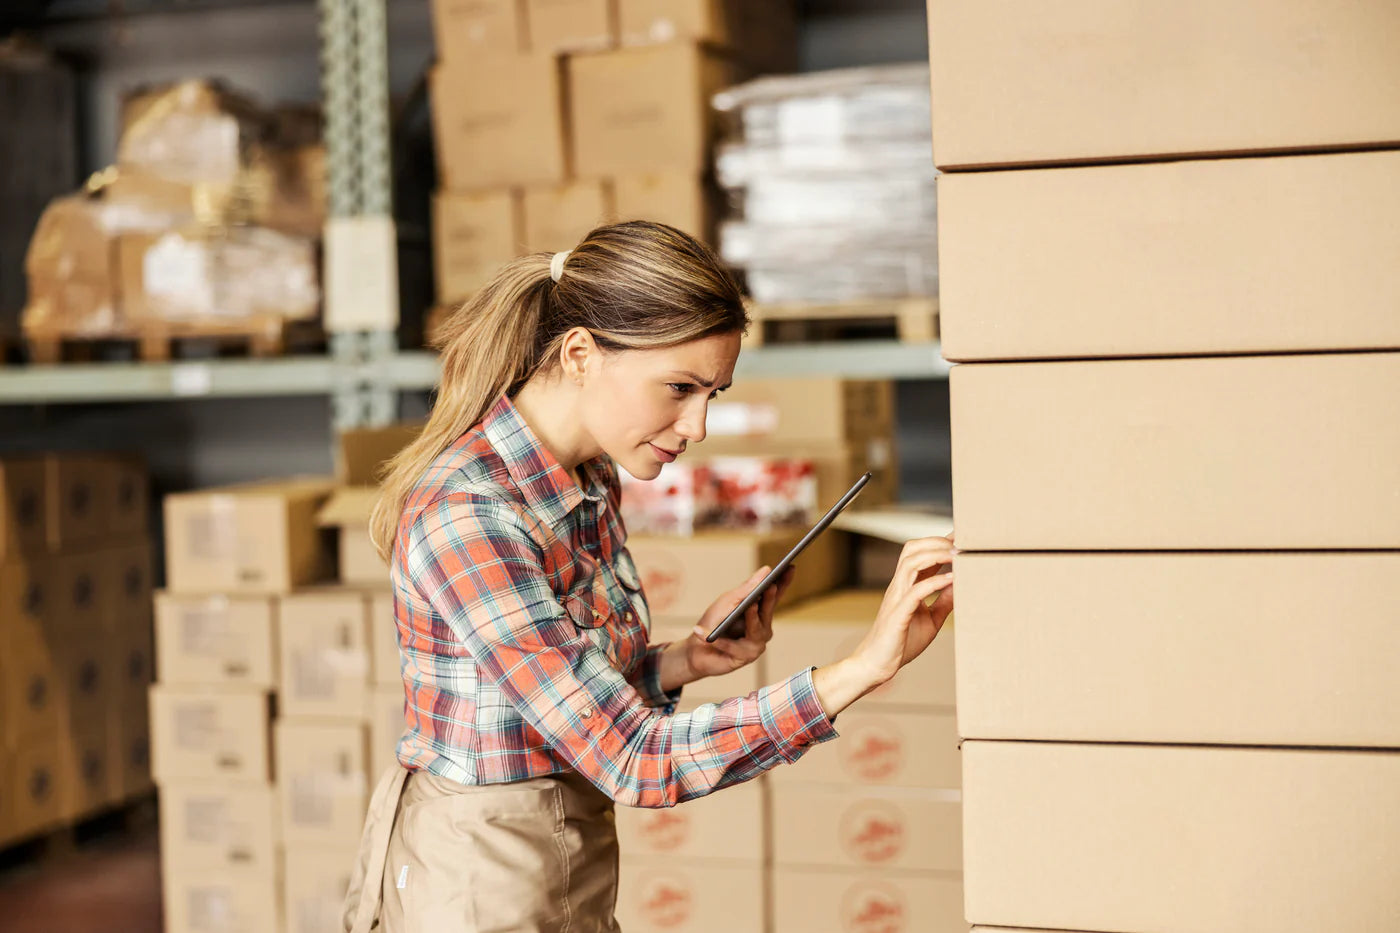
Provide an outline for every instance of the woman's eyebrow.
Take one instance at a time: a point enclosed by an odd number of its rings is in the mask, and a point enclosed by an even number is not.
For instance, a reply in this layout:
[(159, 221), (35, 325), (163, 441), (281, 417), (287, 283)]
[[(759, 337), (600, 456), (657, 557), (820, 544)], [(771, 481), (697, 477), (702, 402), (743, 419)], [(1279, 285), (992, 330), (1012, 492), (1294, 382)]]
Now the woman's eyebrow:
[[(673, 371), (674, 374), (683, 376), (697, 383), (705, 388), (710, 389), (714, 388), (713, 382), (704, 379), (692, 372), (686, 371)], [(732, 381), (718, 388), (720, 392), (732, 386)]]

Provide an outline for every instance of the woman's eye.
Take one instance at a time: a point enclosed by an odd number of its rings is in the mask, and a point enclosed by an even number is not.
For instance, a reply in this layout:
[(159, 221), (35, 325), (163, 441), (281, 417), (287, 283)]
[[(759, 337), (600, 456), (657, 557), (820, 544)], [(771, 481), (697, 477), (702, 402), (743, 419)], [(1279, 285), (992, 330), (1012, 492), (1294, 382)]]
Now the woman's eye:
[(682, 394), (689, 394), (691, 388), (692, 388), (690, 384), (677, 384), (673, 383), (667, 385), (672, 389)]

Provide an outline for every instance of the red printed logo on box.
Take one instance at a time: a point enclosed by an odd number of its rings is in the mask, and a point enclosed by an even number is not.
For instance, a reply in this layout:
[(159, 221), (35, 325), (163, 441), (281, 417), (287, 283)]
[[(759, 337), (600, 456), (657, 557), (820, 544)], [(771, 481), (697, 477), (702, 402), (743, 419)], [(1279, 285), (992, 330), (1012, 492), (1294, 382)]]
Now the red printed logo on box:
[(907, 909), (902, 896), (898, 890), (891, 886), (876, 882), (860, 882), (851, 886), (843, 896), (841, 909), (842, 929), (846, 933), (902, 933), (906, 928)]
[(650, 847), (659, 851), (670, 851), (682, 847), (689, 839), (691, 823), (688, 815), (669, 809), (648, 811), (643, 819), (641, 830), (642, 837)]
[(648, 922), (657, 928), (670, 929), (680, 927), (691, 919), (694, 898), (690, 883), (682, 877), (674, 875), (661, 875), (648, 878), (644, 883), (641, 901), (641, 912)]
[(840, 747), (847, 772), (858, 779), (866, 781), (888, 781), (900, 772), (903, 766), (905, 742), (903, 736), (893, 724), (885, 721), (863, 724)]
[(675, 606), (680, 594), (684, 577), (684, 566), (678, 559), (669, 553), (652, 550), (647, 553), (644, 565), (639, 565), (639, 573), (652, 613), (663, 614)]
[(842, 845), (852, 858), (860, 862), (879, 863), (891, 860), (901, 852), (905, 837), (905, 832), (902, 813), (894, 806), (883, 801), (862, 801), (846, 812), (841, 821), (840, 834)]

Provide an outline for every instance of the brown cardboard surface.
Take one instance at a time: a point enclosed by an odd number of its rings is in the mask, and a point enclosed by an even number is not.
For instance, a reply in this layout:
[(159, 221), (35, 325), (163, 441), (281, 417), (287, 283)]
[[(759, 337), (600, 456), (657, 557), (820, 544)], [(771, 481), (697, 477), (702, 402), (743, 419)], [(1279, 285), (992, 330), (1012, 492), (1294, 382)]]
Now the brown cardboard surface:
[(527, 21), (532, 49), (537, 52), (552, 53), (599, 51), (613, 47), (617, 43), (616, 0), (526, 0)]
[(476, 193), (439, 192), (433, 198), (434, 263), (437, 300), (445, 305), (460, 302), (484, 287), (504, 265), (520, 254), (524, 238), (519, 196), (515, 191), (487, 191)]
[(170, 782), (162, 786), (159, 794), (161, 847), (172, 861), (183, 867), (277, 870), (275, 802), (274, 790), (268, 786), (213, 781)]
[(774, 864), (778, 866), (872, 867), (926, 871), (958, 871), (962, 869), (961, 797), (957, 791), (787, 783), (774, 783), (772, 796)]
[(296, 846), (288, 848), (284, 854), (284, 869), (283, 910), (286, 933), (320, 933), (341, 928), (344, 905), (353, 863), (345, 858), (345, 848)]
[(99, 482), (99, 491), (102, 512), (106, 519), (105, 534), (112, 540), (143, 539), (150, 533), (149, 522), (150, 518), (149, 479), (144, 461), (134, 456), (112, 456), (103, 458)]
[[(1322, 929), (1390, 929), (1400, 911), (1400, 891), (1393, 881), (1400, 873), (1400, 753), (1031, 743), (969, 742), (964, 745), (967, 917), (979, 924), (1095, 930), (1170, 930), (1182, 933), (1300, 933)], [(1251, 891), (1245, 910), (1239, 892)]]
[(439, 175), (444, 188), (458, 192), (516, 185), (560, 183), (569, 175), (564, 118), (563, 67), (552, 57), (544, 54), (440, 64), (429, 75)]
[(523, 197), (524, 240), (525, 252), (552, 252), (572, 250), (594, 227), (614, 220), (613, 194), (610, 183), (597, 181), (580, 181), (558, 186), (526, 187)]
[(124, 800), (148, 793), (153, 786), (151, 758), (151, 733), (147, 698), (142, 697), (139, 703), (134, 702), (125, 707), (114, 706), (107, 711), (113, 799)]
[(104, 571), (102, 558), (99, 552), (83, 550), (71, 552), (46, 558), (52, 570), (51, 602), (48, 612), (48, 621), (55, 631), (71, 633), (96, 631), (101, 627), (104, 611), (110, 595), (102, 587), (109, 580)]
[(113, 655), (111, 638), (91, 635), (86, 638), (73, 639), (56, 652), (58, 672), (61, 678), (61, 689), (58, 701), (60, 722), (68, 724), (68, 730), (81, 731), (93, 723), (105, 723), (105, 711), (116, 693), (120, 680), (121, 662)]
[(54, 736), (19, 746), (10, 756), (6, 782), (7, 800), (3, 805), (9, 809), (8, 821), (13, 838), (20, 838), (40, 833), (57, 825), (63, 818), (68, 791), (67, 782), (69, 771), (64, 765), (64, 752), (61, 741)]
[(16, 622), (8, 629), (0, 655), (0, 749), (13, 748), (24, 743), (54, 736), (60, 733), (62, 703), (61, 694), (65, 683), (58, 648), (45, 638), (42, 628), (31, 623)]
[[(1375, 553), (963, 554), (957, 558), (959, 724), (964, 737), (1260, 745), (1400, 747), (1400, 689), (1392, 660), (1400, 654), (1400, 552)], [(1317, 580), (1330, 594), (1299, 621), (1298, 588), (1303, 580)]]
[(57, 576), (54, 572), (53, 560), (40, 558), (28, 562), (0, 563), (0, 647), (6, 646), (11, 632), (30, 628), (36, 633), (44, 634), (50, 631), (57, 602), (56, 594)]
[[(727, 675), (705, 678), (684, 686), (680, 710), (687, 711), (699, 703), (722, 700), (747, 695), (767, 684), (766, 658), (761, 655), (758, 660)], [(649, 644), (655, 644), (689, 639), (695, 624), (682, 619), (657, 618), (653, 617)]]
[[(802, 538), (803, 530), (765, 534), (713, 531), (688, 537), (630, 536), (627, 547), (639, 571), (652, 614), (660, 616), (698, 619), (721, 594), (744, 583), (761, 565), (773, 566)], [(794, 564), (796, 574), (783, 599), (792, 602), (830, 590), (844, 581), (848, 543), (843, 534), (829, 529), (817, 537)]]
[(155, 653), (149, 606), (143, 615), (130, 618), (106, 635), (107, 649), (110, 653), (108, 702), (123, 707), (138, 705), (145, 708), (150, 684), (154, 681)]
[[(764, 442), (799, 443), (818, 445), (854, 445), (875, 438), (892, 437), (895, 420), (894, 386), (889, 380), (851, 380), (822, 377), (796, 378), (741, 379), (710, 405), (707, 426), (712, 425), (712, 438), (728, 433), (751, 441), (761, 437)], [(721, 423), (753, 426), (748, 430), (721, 429)]]
[[(867, 508), (895, 501), (898, 489), (898, 464), (893, 452), (892, 428), (890, 434), (848, 443), (788, 441), (761, 436), (748, 437), (715, 435), (689, 448), (687, 455), (703, 461), (710, 457), (735, 456), (760, 456), (809, 460), (816, 475), (818, 505), (822, 514), (842, 496), (862, 473), (871, 472), (872, 477), (852, 507)], [(711, 403), (712, 413), (718, 403)]]
[(961, 762), (958, 747), (958, 726), (953, 710), (929, 711), (866, 710), (863, 702), (840, 714), (837, 727), (841, 738), (813, 747), (796, 763), (772, 771), (773, 782), (781, 787), (795, 782), (935, 788), (959, 788), (961, 784)]
[(774, 929), (779, 931), (798, 930), (829, 930), (838, 933), (964, 933), (969, 928), (963, 917), (963, 890), (960, 872), (919, 873), (882, 870), (842, 870), (780, 867), (773, 871)]
[(762, 933), (766, 930), (767, 898), (764, 866), (759, 862), (683, 859), (660, 861), (654, 858), (622, 858), (620, 865), (616, 916), (620, 926), (629, 933), (707, 933), (718, 930), (740, 933)]
[(400, 422), (383, 427), (342, 431), (337, 435), (336, 472), (340, 485), (318, 512), (316, 518), (318, 526), (338, 529), (338, 578), (341, 583), (360, 586), (388, 587), (388, 565), (378, 556), (369, 537), (368, 526), (373, 508), (380, 496), (378, 484), (389, 461), (421, 433), (422, 424), (417, 422)]
[(271, 594), (326, 578), (329, 557), (315, 520), (316, 511), (331, 493), (332, 482), (321, 479), (300, 479), (277, 483), (253, 484), (168, 496), (165, 501), (166, 567), (167, 589), (175, 593)]
[(643, 219), (673, 226), (711, 245), (716, 244), (715, 229), (717, 194), (701, 175), (685, 171), (620, 176), (613, 180), (615, 212), (620, 221)]
[(1400, 141), (1400, 44), (1400, 9), (1387, 0), (1360, 0), (1341, 9), (1325, 0), (1196, 0), (1107, 5), (1087, 0), (1049, 6), (1026, 0), (966, 4), (951, 0), (930, 0), (928, 6), (935, 162), (941, 168), (1075, 161), (1378, 145)]
[(133, 619), (150, 617), (152, 604), (152, 557), (150, 544), (144, 541), (99, 552), (96, 556), (100, 578), (98, 588), (102, 598), (98, 608), (105, 626), (110, 630)]
[(628, 46), (670, 42), (679, 39), (697, 40), (729, 49), (761, 70), (784, 72), (797, 70), (796, 12), (792, 0), (618, 0), (620, 40)]
[(278, 793), (282, 840), (289, 844), (353, 844), (360, 836), (368, 801), (366, 731), (362, 720), (351, 723), (315, 720), (279, 719), (275, 726)]
[(36, 458), (7, 458), (0, 461), (0, 560), (7, 560), (21, 554), (42, 551), (46, 545), (47, 487), (43, 461)]
[(370, 680), (369, 594), (357, 590), (322, 589), (286, 595), (278, 601), (279, 683), (279, 712), (284, 716), (360, 719)]
[(271, 698), (268, 693), (250, 689), (215, 691), (155, 684), (150, 693), (152, 745), (152, 772), (157, 783), (210, 779), (257, 783), (267, 783), (271, 778)]
[(528, 50), (523, 0), (432, 0), (431, 7), (433, 30), (438, 60), (451, 63), (470, 62), (480, 58), (513, 56)]
[(281, 883), (277, 873), (260, 868), (194, 867), (181, 865), (176, 859), (177, 854), (166, 852), (162, 854), (162, 895), (166, 933), (229, 933), (233, 931), (282, 931), (281, 902)]
[(405, 693), (403, 685), (393, 687), (379, 686), (371, 691), (367, 699), (366, 717), (368, 724), (368, 778), (371, 785), (376, 784), (385, 771), (397, 763), (397, 746), (406, 728), (404, 715)]
[(739, 78), (736, 65), (686, 42), (663, 45), (576, 56), (569, 59), (570, 107), (575, 171), (580, 177), (595, 178), (675, 169), (701, 171), (708, 165), (710, 145), (715, 135), (715, 119), (708, 103), (712, 94)]
[[(766, 652), (767, 666), (773, 677), (781, 677), (811, 666), (823, 666), (849, 656), (868, 633), (877, 615), (884, 596), (884, 590), (842, 590), (775, 613), (774, 636)], [(901, 670), (893, 680), (861, 699), (857, 711), (891, 708), (927, 709), (951, 707), (956, 701), (954, 669), (954, 628), (946, 625), (926, 652)]]
[(942, 352), (952, 360), (1067, 358), (1400, 348), (1400, 263), (1400, 232), (1391, 221), (1400, 210), (1400, 152), (1390, 151), (945, 175), (939, 181), (939, 269)]
[(1400, 352), (1067, 363), (1020, 363), (956, 366), (950, 376), (953, 485), (958, 544), (962, 550), (1318, 549), (1400, 547), (1400, 424), (1389, 402), (1400, 396)]
[(161, 592), (155, 600), (155, 629), (160, 681), (171, 685), (186, 684), (193, 686), (223, 683), (249, 687), (273, 688), (277, 685), (278, 660), (277, 655), (275, 601), (267, 597), (189, 596)]
[(98, 812), (119, 799), (114, 794), (111, 752), (106, 716), (102, 715), (93, 723), (86, 723), (66, 734), (60, 739), (61, 765), (67, 773), (62, 783), (65, 791), (62, 807), (64, 819), (77, 820)]
[(371, 655), (371, 680), (375, 685), (401, 687), (403, 682), (400, 659), (397, 622), (394, 609), (394, 595), (389, 592), (376, 592), (369, 597), (369, 639)]
[(52, 454), (45, 457), (48, 547), (54, 552), (89, 543), (102, 536), (107, 522), (101, 508), (102, 497), (100, 490), (102, 472), (96, 458), (80, 455)]
[(768, 794), (765, 780), (760, 778), (664, 809), (616, 808), (616, 824), (620, 848), (624, 857), (650, 856), (668, 862), (674, 859), (698, 858), (763, 859), (767, 856)]

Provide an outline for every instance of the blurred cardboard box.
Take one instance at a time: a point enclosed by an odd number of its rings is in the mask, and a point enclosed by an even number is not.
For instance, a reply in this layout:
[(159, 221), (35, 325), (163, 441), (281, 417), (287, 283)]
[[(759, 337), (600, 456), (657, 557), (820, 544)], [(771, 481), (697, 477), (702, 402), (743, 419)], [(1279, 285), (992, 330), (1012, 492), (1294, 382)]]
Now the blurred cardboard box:
[[(1378, 146), (1400, 142), (1400, 57), (1395, 37), (1400, 36), (1400, 11), (1387, 0), (1364, 0), (1340, 12), (1324, 0), (1196, 0), (1117, 6), (1109, 11), (1084, 0), (1050, 6), (1016, 1), (969, 5), (950, 0), (933, 0), (928, 4), (935, 163), (942, 169), (1267, 151)], [(1010, 127), (1003, 118), (1008, 112), (1019, 116)], [(1192, 27), (1209, 19), (1210, 29)]]
[(520, 185), (561, 183), (570, 175), (564, 119), (564, 75), (561, 63), (549, 55), (529, 55), (510, 58), (489, 58), (438, 64), (429, 75), (439, 175), (444, 188), (458, 192)]
[(52, 569), (51, 603), (48, 612), (48, 619), (54, 631), (77, 632), (95, 632), (101, 628), (104, 606), (109, 595), (102, 588), (107, 579), (99, 552), (83, 550), (65, 553), (48, 559)]
[(67, 773), (64, 783), (66, 793), (62, 808), (65, 819), (76, 820), (99, 811), (120, 799), (114, 793), (110, 742), (106, 726), (106, 717), (102, 714), (93, 725), (90, 719), (87, 725), (78, 725), (60, 740), (63, 767)]
[(61, 649), (58, 655), (58, 670), (63, 682), (59, 705), (61, 722), (67, 723), (69, 731), (82, 729), (86, 723), (105, 723), (105, 712), (116, 691), (118, 683), (119, 660), (111, 653), (110, 637), (75, 638)]
[(67, 785), (69, 770), (64, 763), (65, 752), (60, 738), (51, 736), (19, 746), (8, 757), (8, 771), (4, 785), (8, 789), (0, 806), (8, 809), (9, 830), (13, 838), (21, 838), (41, 833), (59, 824), (64, 818), (69, 791)]
[(159, 800), (161, 848), (172, 863), (189, 868), (222, 868), (274, 872), (277, 868), (277, 828), (274, 790), (269, 786), (211, 781), (167, 783), (161, 787)]
[(772, 797), (774, 864), (778, 866), (873, 867), (927, 871), (962, 871), (962, 815), (959, 791), (793, 783), (774, 784)]
[[(773, 638), (766, 652), (767, 667), (773, 677), (787, 676), (811, 666), (824, 666), (849, 656), (870, 631), (884, 597), (884, 590), (842, 590), (775, 613)], [(895, 678), (862, 699), (859, 711), (894, 708), (946, 711), (956, 702), (953, 626), (946, 625), (925, 653), (905, 667)]]
[(284, 899), (285, 933), (320, 933), (341, 928), (346, 894), (350, 884), (353, 862), (345, 858), (345, 848), (290, 846), (284, 851)]
[(216, 80), (190, 79), (140, 88), (124, 96), (121, 105), (121, 126), (117, 149), (117, 162), (162, 178), (189, 183), (231, 181), (236, 178), (251, 152), (269, 139), (272, 132), (271, 114), (257, 106), (251, 99)]
[(732, 529), (765, 532), (784, 528), (809, 526), (815, 520), (818, 503), (817, 477), (813, 463), (802, 459), (760, 456), (720, 456), (707, 459), (711, 476), (716, 486), (716, 520), (720, 526)]
[(6, 561), (23, 554), (41, 552), (46, 545), (47, 487), (44, 462), (36, 458), (7, 458), (0, 461), (0, 561)]
[(773, 871), (774, 930), (828, 930), (850, 933), (967, 933), (968, 925), (963, 918), (963, 887), (960, 872), (919, 873), (882, 870), (844, 870), (780, 867)]
[(389, 592), (375, 592), (369, 598), (370, 614), (369, 619), (370, 630), (369, 637), (371, 649), (371, 682), (378, 686), (401, 687), (403, 682), (398, 636), (398, 626), (394, 606), (394, 594)]
[(30, 626), (39, 638), (45, 638), (53, 626), (57, 601), (55, 591), (58, 581), (52, 561), (40, 558), (30, 562), (0, 563), (0, 645), (4, 644), (8, 632)]
[(948, 359), (963, 361), (1400, 348), (1400, 268), (1389, 259), (1400, 254), (1400, 233), (1390, 221), (1400, 210), (1400, 151), (946, 175), (938, 183), (940, 305), (943, 351)]
[[(685, 685), (679, 711), (690, 711), (702, 703), (746, 696), (769, 683), (767, 675), (767, 654), (756, 661), (729, 674), (716, 677), (710, 677)], [(687, 619), (653, 618), (649, 642), (653, 644), (685, 640), (689, 638), (698, 619), (693, 622)]]
[(795, 7), (791, 0), (618, 0), (619, 33), (623, 45), (641, 45), (686, 40), (697, 41), (730, 50), (761, 71), (787, 72), (797, 70), (797, 20)]
[(483, 58), (513, 57), (528, 50), (523, 0), (432, 0), (431, 8), (433, 31), (438, 60), (449, 64), (470, 63)]
[(1400, 397), (1400, 352), (957, 366), (951, 375), (951, 426), (954, 503), (959, 547), (965, 550), (1388, 549), (1400, 547), (1400, 498), (1394, 494), (1400, 457), (1400, 423), (1380, 400)]
[(564, 185), (528, 187), (523, 193), (524, 252), (552, 252), (572, 250), (595, 226), (615, 220), (611, 184), (601, 181), (576, 181)]
[(104, 627), (111, 631), (133, 620), (144, 619), (149, 634), (153, 598), (151, 545), (144, 542), (100, 551), (96, 554), (98, 581), (97, 587), (101, 597), (100, 611)]
[[(803, 537), (804, 529), (759, 534), (709, 530), (688, 538), (632, 536), (627, 545), (638, 569), (653, 615), (699, 620), (708, 607), (726, 591), (741, 585), (761, 566), (773, 566)], [(842, 533), (828, 529), (813, 541), (794, 564), (795, 575), (783, 599), (792, 602), (830, 590), (844, 583), (847, 566), (848, 543)]]
[(44, 210), (32, 235), (24, 260), (29, 289), (22, 320), (26, 332), (54, 333), (62, 331), (105, 330), (120, 320), (116, 249), (112, 218), (99, 201), (79, 194), (55, 199)]
[(808, 377), (800, 378), (739, 380), (709, 407), (706, 430), (718, 436), (800, 444), (844, 445), (892, 435), (895, 419), (894, 384), (887, 380), (860, 380)]
[(369, 595), (355, 590), (323, 589), (285, 595), (278, 601), (279, 683), (279, 712), (281, 716), (360, 719), (370, 679)]
[(0, 615), (0, 749), (11, 749), (26, 743), (53, 737), (68, 727), (60, 718), (63, 707), (62, 695), (65, 685), (61, 658), (42, 626), (30, 620), (8, 619)]
[(616, 916), (621, 928), (631, 933), (696, 933), (719, 930), (737, 933), (764, 933), (767, 929), (767, 888), (765, 867), (759, 862), (683, 859), (661, 862), (654, 858), (622, 857), (620, 864)]
[(273, 688), (278, 684), (278, 666), (275, 601), (267, 597), (191, 596), (160, 592), (155, 599), (155, 627), (160, 681), (169, 684), (209, 685), (222, 683), (250, 687)]
[(166, 933), (210, 933), (216, 931), (235, 933), (282, 930), (281, 881), (276, 872), (261, 868), (195, 867), (176, 864), (168, 852), (162, 855), (162, 897)]
[(369, 759), (368, 777), (370, 785), (375, 785), (385, 772), (397, 763), (397, 746), (405, 731), (405, 691), (402, 684), (392, 687), (376, 687), (368, 696), (366, 714), (368, 723)]
[(677, 462), (664, 466), (658, 478), (647, 481), (637, 480), (624, 471), (620, 473), (622, 491), (621, 516), (630, 534), (678, 535), (687, 536), (715, 524), (719, 507), (716, 499), (717, 487), (708, 463), (701, 462)]
[(213, 779), (264, 784), (271, 780), (271, 697), (269, 693), (255, 690), (212, 691), (156, 684), (150, 692), (153, 776), (159, 785), (174, 781)]
[(106, 518), (100, 511), (102, 497), (98, 488), (103, 482), (103, 467), (96, 458), (78, 454), (52, 454), (45, 457), (48, 543), (51, 550), (56, 552), (91, 543), (103, 535)]
[(150, 505), (149, 494), (150, 478), (144, 461), (137, 456), (103, 456), (99, 478), (99, 497), (102, 511), (106, 519), (105, 536), (112, 540), (143, 540), (149, 535)]
[(330, 561), (314, 516), (334, 488), (330, 479), (310, 478), (267, 483), (258, 483), (168, 496), (165, 501), (166, 567), (167, 589), (174, 593), (274, 594), (326, 578)]
[(433, 199), (433, 235), (437, 298), (440, 303), (449, 304), (462, 301), (486, 286), (503, 266), (519, 255), (524, 237), (519, 194), (514, 191), (489, 191), (477, 193), (437, 192)]
[[(1056, 929), (1168, 929), (1192, 933), (1228, 929), (1242, 933), (1300, 933), (1322, 929), (1388, 929), (1395, 914), (1395, 879), (1400, 871), (1400, 850), (1395, 845), (1400, 777), (1400, 754), (1373, 752), (969, 741), (965, 745), (966, 913), (972, 923), (1011, 926), (1034, 924)], [(1250, 909), (1242, 911), (1238, 894), (1251, 890)]]
[(667, 808), (647, 809), (620, 807), (616, 809), (617, 834), (622, 852), (631, 858), (648, 854), (669, 862), (673, 859), (704, 858), (732, 859), (751, 858), (759, 862), (767, 857), (768, 795), (766, 783), (760, 778)]
[(119, 707), (138, 705), (145, 707), (150, 686), (154, 676), (154, 647), (149, 607), (143, 615), (129, 620), (130, 624), (120, 625), (106, 636), (109, 655), (108, 702)]
[(148, 793), (153, 787), (149, 710), (145, 697), (138, 703), (133, 703), (125, 708), (115, 706), (108, 710), (108, 734), (114, 799), (126, 800)]
[(718, 215), (718, 191), (701, 175), (687, 170), (619, 176), (613, 179), (615, 214), (619, 221), (648, 220), (673, 226), (711, 245), (715, 244), (715, 222)]
[[(368, 802), (366, 732), (362, 720), (351, 723), (328, 721), (280, 719), (275, 727), (278, 770), (277, 775), (281, 828), (279, 837), (289, 845), (302, 843), (352, 846), (360, 835)], [(363, 712), (363, 704), (355, 712)]]
[(337, 435), (336, 474), (339, 486), (317, 514), (317, 523), (323, 527), (338, 529), (339, 581), (345, 584), (388, 588), (389, 583), (388, 567), (375, 550), (368, 531), (372, 510), (380, 495), (378, 483), (389, 461), (416, 438), (422, 429), (421, 423), (397, 423), (386, 427), (342, 431)]
[(716, 121), (709, 102), (712, 94), (742, 77), (741, 67), (694, 44), (677, 43), (576, 56), (569, 59), (571, 129), (573, 134), (574, 170), (582, 177), (609, 177), (667, 170), (702, 171), (709, 164), (710, 148), (716, 134)]
[(951, 789), (961, 787), (961, 766), (957, 720), (953, 711), (906, 711), (866, 709), (864, 703), (840, 714), (840, 739), (811, 748), (797, 763), (773, 770), (772, 778), (779, 791), (795, 782), (913, 787)]
[[(1301, 746), (1400, 747), (1400, 720), (1388, 713), (1400, 708), (1400, 691), (1392, 662), (1400, 653), (1400, 634), (1393, 623), (1400, 611), (1400, 553), (1297, 553), (1149, 554), (962, 554), (957, 558), (959, 723), (966, 737), (1091, 741)], [(1309, 611), (1307, 624), (1280, 630), (1280, 621), (1297, 615), (1296, 590), (1301, 579), (1326, 580), (1329, 599)], [(1209, 651), (1189, 633), (1209, 633)]]
[(529, 39), (533, 50), (542, 53), (571, 53), (606, 50), (617, 44), (616, 0), (526, 0)]

